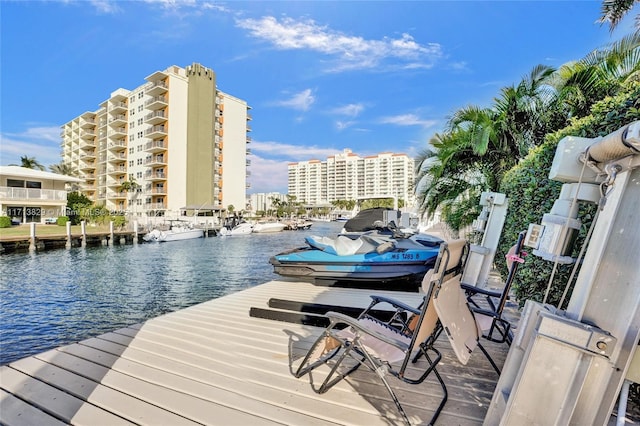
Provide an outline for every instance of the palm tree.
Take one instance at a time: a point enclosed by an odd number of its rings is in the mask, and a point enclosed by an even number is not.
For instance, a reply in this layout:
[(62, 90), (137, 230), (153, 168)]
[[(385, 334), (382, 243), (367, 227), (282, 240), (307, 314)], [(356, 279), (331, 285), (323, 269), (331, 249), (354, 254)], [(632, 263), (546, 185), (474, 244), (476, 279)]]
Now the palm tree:
[(636, 33), (627, 36), (603, 48), (594, 50), (581, 60), (565, 64), (551, 77), (549, 82), (557, 90), (558, 102), (566, 114), (572, 117), (581, 117), (589, 114), (591, 105), (607, 96), (615, 95), (623, 86), (632, 81), (640, 81), (640, 33)]
[[(635, 4), (640, 2), (639, 0), (604, 0), (602, 4), (602, 8), (601, 10), (602, 14), (599, 20), (600, 23), (604, 23), (609, 22), (610, 31), (613, 32), (613, 31), (621, 21), (624, 16), (633, 8)], [(637, 15), (635, 20), (636, 34), (640, 33), (640, 15)]]
[(77, 171), (69, 164), (64, 162), (60, 162), (62, 163), (54, 164), (49, 166), (50, 171), (54, 173), (69, 176), (75, 176), (77, 175)]
[[(29, 157), (26, 155), (22, 156), (21, 157), (21, 163), (19, 166), (22, 167), (31, 169), (35, 169), (43, 171), (45, 170), (45, 167), (36, 160), (35, 157)], [(18, 166), (17, 164), (9, 164), (12, 166)]]

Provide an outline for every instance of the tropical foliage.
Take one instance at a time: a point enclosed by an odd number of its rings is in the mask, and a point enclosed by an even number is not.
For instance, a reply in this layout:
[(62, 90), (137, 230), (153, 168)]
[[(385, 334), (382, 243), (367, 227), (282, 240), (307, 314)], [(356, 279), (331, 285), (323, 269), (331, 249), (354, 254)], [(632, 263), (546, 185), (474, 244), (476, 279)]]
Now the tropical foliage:
[[(622, 19), (634, 6), (636, 4), (640, 3), (640, 0), (604, 0), (602, 6), (602, 14), (599, 20), (602, 23), (609, 23), (610, 27), (610, 31), (613, 31), (618, 25)], [(640, 33), (640, 15), (636, 15), (635, 21), (636, 33)]]
[(596, 49), (581, 60), (566, 64), (558, 69), (538, 65), (517, 84), (502, 89), (490, 107), (467, 106), (452, 114), (443, 133), (434, 135), (425, 150), (418, 156), (417, 195), (421, 210), (428, 215), (440, 208), (444, 220), (452, 229), (459, 229), (471, 223), (479, 212), (478, 197), (482, 191), (497, 191), (506, 172), (519, 163), (531, 149), (543, 143), (546, 135), (566, 127), (571, 121), (589, 115), (593, 105), (608, 96), (613, 96), (628, 87), (634, 81), (640, 81), (640, 34), (632, 34), (601, 49)]
[(26, 168), (40, 170), (44, 172), (45, 168), (42, 164), (37, 161), (35, 157), (30, 157), (26, 155), (22, 156), (21, 157), (21, 164), (10, 164), (10, 166), (18, 166)]
[(54, 173), (69, 176), (73, 176), (73, 177), (77, 176), (77, 170), (72, 167), (69, 163), (61, 162), (60, 163), (51, 165), (49, 166), (49, 170)]

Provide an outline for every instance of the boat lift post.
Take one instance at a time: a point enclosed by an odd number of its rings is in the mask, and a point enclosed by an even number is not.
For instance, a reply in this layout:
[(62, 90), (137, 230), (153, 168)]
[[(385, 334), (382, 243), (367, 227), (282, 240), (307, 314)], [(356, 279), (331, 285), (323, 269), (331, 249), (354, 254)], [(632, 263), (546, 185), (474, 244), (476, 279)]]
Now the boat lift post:
[(462, 279), (463, 283), (483, 288), (487, 286), (488, 277), (492, 267), (498, 244), (505, 220), (508, 207), (508, 200), (505, 194), (492, 192), (482, 192), (479, 203), (483, 208), (481, 213), (476, 220), (473, 227), (475, 231), (482, 233), (482, 240), (480, 245), (471, 244), (469, 253)]

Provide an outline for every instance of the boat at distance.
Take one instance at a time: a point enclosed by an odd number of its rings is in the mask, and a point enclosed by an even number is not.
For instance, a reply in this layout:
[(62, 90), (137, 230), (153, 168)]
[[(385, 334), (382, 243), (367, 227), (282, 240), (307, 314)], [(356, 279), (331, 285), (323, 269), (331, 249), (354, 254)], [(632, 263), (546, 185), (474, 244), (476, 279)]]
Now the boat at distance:
[(284, 223), (278, 222), (272, 221), (274, 222), (259, 222), (253, 226), (252, 232), (257, 233), (271, 233), (280, 232), (284, 230), (288, 226)]
[(223, 226), (219, 231), (219, 235), (223, 236), (242, 235), (247, 235), (252, 233), (254, 225), (248, 222), (242, 221), (236, 225), (232, 227)]
[(193, 228), (192, 224), (179, 220), (170, 221), (169, 230), (154, 229), (142, 237), (145, 242), (165, 242), (176, 241), (200, 238), (204, 237), (204, 229)]

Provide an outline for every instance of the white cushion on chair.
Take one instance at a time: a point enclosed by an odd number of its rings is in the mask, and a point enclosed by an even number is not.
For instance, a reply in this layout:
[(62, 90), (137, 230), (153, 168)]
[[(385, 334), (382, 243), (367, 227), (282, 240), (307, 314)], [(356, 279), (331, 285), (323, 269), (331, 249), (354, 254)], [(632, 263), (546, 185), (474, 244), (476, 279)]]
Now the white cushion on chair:
[[(372, 355), (379, 359), (392, 363), (405, 359), (406, 353), (402, 350), (365, 333), (361, 333), (360, 344)], [(409, 345), (411, 341), (409, 337), (390, 327), (369, 318), (363, 318), (358, 321), (363, 328), (377, 332), (383, 335), (395, 338), (404, 342)], [(336, 333), (339, 337), (351, 340), (355, 337), (354, 331), (350, 326)]]

